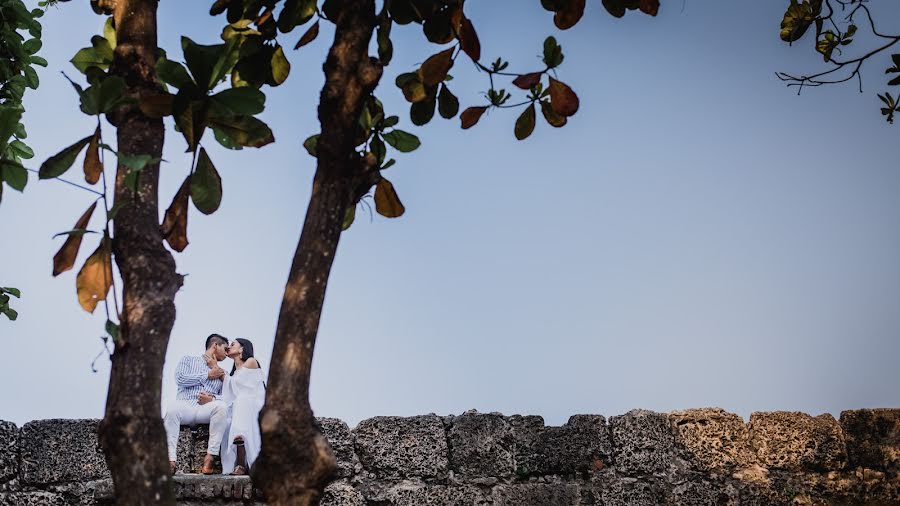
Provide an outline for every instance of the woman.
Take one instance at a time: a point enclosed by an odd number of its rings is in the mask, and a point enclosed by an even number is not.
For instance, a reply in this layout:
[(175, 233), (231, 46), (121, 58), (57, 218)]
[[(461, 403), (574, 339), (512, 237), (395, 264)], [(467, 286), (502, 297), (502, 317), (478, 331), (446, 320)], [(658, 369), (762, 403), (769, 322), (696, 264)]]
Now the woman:
[(223, 440), (222, 462), (223, 470), (232, 469), (231, 475), (246, 475), (259, 453), (261, 445), (261, 439), (258, 421), (258, 416), (265, 399), (265, 389), (264, 376), (257, 360), (253, 356), (253, 344), (247, 339), (238, 338), (228, 347), (227, 354), (235, 362), (230, 374), (226, 376), (223, 388), (223, 399), (229, 407), (230, 424)]

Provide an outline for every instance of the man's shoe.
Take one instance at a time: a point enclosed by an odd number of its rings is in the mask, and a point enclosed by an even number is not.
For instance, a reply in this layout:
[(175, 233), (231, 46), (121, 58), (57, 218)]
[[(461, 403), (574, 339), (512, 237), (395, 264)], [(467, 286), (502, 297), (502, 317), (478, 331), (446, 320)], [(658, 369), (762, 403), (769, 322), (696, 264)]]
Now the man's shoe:
[(208, 475), (215, 474), (214, 459), (213, 455), (209, 454), (206, 454), (203, 465), (201, 469), (201, 474)]

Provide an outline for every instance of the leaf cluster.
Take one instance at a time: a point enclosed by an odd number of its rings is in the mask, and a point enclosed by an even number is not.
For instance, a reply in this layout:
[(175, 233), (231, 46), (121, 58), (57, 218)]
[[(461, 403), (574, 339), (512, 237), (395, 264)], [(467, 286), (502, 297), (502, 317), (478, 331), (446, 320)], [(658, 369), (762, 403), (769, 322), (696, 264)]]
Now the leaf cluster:
[(8, 287), (0, 287), (0, 313), (6, 316), (11, 321), (15, 321), (18, 316), (18, 312), (9, 306), (10, 296), (20, 298), (21, 294), (19, 289)]

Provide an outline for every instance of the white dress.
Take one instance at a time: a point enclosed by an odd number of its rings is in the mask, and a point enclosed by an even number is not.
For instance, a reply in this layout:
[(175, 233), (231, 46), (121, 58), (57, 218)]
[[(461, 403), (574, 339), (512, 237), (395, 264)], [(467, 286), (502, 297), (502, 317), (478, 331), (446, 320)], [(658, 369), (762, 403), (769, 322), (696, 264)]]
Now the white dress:
[(260, 368), (251, 368), (243, 367), (236, 370), (233, 376), (226, 374), (223, 389), (223, 400), (228, 405), (229, 425), (222, 442), (221, 458), (223, 473), (229, 473), (234, 469), (237, 453), (236, 447), (233, 443), (236, 436), (243, 436), (247, 465), (252, 466), (260, 451), (261, 445), (261, 438), (258, 420), (259, 413), (265, 400), (264, 374)]

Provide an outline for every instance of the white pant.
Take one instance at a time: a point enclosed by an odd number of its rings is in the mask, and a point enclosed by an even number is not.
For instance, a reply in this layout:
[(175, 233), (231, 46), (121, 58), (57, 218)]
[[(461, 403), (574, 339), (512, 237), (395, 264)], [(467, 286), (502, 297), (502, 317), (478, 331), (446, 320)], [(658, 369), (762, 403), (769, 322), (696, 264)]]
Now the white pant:
[(219, 455), (221, 442), (228, 424), (226, 404), (220, 400), (216, 400), (200, 405), (193, 401), (181, 400), (175, 400), (167, 408), (164, 421), (167, 436), (168, 452), (170, 461), (176, 461), (176, 451), (181, 425), (192, 425), (209, 423), (209, 440), (207, 452), (212, 455)]

